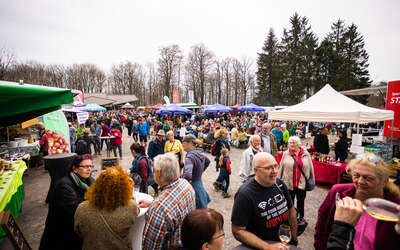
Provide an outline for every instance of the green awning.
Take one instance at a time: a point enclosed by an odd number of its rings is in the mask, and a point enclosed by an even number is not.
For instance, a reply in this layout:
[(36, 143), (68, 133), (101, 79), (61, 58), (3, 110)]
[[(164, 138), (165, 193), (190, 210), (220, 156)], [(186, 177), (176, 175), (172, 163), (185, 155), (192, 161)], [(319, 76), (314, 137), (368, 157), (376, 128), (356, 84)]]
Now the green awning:
[(179, 103), (176, 105), (178, 105), (185, 108), (190, 109), (198, 109), (201, 107), (194, 103)]
[(13, 82), (4, 81), (0, 81), (0, 126), (7, 126), (23, 122), (58, 109), (60, 109), (60, 105), (74, 102), (71, 90), (28, 84), (21, 84)]

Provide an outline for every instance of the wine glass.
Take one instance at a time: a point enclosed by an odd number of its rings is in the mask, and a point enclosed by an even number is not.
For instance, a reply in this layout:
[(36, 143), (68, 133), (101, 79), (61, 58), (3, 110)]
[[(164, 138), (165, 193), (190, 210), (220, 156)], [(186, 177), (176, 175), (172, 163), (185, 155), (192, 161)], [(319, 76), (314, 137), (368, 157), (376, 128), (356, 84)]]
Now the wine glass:
[(291, 231), (289, 225), (285, 224), (281, 224), (279, 228), (279, 237), (281, 242), (285, 244), (288, 244), (290, 242), (291, 238)]
[(399, 218), (399, 212), (398, 207), (399, 205), (393, 202), (384, 199), (378, 198), (370, 198), (366, 200), (364, 206), (363, 204), (363, 209), (370, 215), (375, 218), (379, 220), (397, 222)]

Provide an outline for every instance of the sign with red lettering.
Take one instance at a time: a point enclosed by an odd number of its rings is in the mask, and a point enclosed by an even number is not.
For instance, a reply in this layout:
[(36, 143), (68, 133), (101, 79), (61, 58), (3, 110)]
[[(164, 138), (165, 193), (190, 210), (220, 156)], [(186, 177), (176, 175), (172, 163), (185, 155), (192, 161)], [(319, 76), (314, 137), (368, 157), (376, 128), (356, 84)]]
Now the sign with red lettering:
[(172, 95), (173, 93), (173, 103), (176, 104), (179, 102), (178, 90), (173, 90)]
[[(387, 91), (386, 106), (386, 110), (392, 110), (394, 111), (393, 132), (393, 137), (396, 138), (400, 138), (400, 81), (393, 81), (388, 83)], [(391, 132), (392, 120), (387, 120), (389, 121), (385, 121), (384, 132), (384, 136), (390, 137), (391, 136)]]

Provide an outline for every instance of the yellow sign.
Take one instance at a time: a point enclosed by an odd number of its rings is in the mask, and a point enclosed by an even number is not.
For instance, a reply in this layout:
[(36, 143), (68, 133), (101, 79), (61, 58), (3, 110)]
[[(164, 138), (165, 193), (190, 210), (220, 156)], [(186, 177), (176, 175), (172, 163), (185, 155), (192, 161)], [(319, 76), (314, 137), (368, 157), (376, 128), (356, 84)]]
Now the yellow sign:
[(25, 128), (29, 127), (38, 123), (38, 118), (34, 118), (34, 119), (29, 120), (22, 123), (21, 122), (21, 127), (24, 128)]

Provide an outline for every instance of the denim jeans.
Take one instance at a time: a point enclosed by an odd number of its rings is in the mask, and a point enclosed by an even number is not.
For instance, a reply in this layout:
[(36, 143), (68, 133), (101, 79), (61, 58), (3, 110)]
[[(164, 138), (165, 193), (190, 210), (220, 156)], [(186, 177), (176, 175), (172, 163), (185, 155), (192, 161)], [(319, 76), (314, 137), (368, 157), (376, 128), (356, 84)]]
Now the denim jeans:
[(220, 183), (223, 188), (223, 192), (227, 192), (229, 187), (230, 182), (230, 178), (229, 173), (226, 168), (221, 168), (220, 171), (219, 175), (216, 181), (219, 185)]
[(115, 157), (117, 157), (116, 149), (118, 148), (119, 151), (119, 155), (121, 159), (122, 157), (122, 144), (118, 144), (120, 145), (113, 145), (112, 147), (114, 154)]

